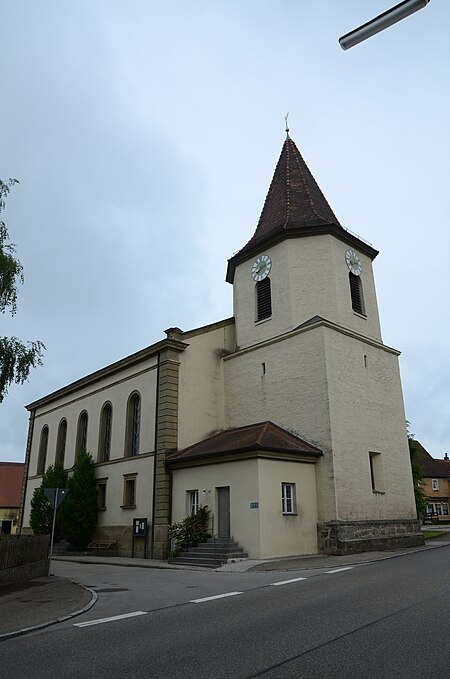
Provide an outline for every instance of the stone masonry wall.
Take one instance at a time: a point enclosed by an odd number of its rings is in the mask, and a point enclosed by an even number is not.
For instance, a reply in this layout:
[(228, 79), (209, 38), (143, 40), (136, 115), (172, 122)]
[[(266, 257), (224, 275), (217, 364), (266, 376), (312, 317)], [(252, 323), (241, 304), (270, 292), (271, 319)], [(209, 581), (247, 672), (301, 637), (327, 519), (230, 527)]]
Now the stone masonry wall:
[(318, 544), (319, 552), (335, 555), (341, 555), (371, 551), (391, 550), (423, 545), (424, 541), (419, 522), (415, 520), (394, 520), (392, 521), (334, 521), (318, 523)]

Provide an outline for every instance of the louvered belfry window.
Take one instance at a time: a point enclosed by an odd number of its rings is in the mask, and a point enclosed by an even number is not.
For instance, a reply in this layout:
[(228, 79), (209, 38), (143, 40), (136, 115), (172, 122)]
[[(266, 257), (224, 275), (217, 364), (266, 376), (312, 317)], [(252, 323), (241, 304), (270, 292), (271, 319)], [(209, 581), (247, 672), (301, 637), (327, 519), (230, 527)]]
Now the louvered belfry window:
[(259, 321), (269, 318), (272, 314), (271, 293), (271, 285), (270, 278), (266, 277), (265, 279), (256, 283), (257, 311), (257, 316), (256, 320)]
[(365, 311), (361, 278), (349, 272), (349, 277), (350, 289), (351, 295), (352, 307), (354, 311), (360, 314), (365, 315)]

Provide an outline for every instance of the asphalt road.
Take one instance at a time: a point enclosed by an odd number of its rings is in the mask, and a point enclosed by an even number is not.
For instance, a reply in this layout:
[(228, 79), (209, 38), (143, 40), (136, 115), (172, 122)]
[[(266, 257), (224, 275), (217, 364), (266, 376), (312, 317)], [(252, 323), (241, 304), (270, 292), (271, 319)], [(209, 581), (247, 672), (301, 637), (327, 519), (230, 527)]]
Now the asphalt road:
[[(58, 574), (65, 574), (93, 587), (99, 592), (99, 601), (89, 612), (70, 621), (24, 637), (15, 638), (0, 644), (0, 676), (4, 679), (40, 679), (45, 677), (129, 679), (216, 678), (239, 679), (265, 678), (332, 679), (448, 679), (450, 673), (450, 545), (441, 548), (345, 569), (259, 573), (216, 573), (184, 571), (165, 571), (73, 564), (58, 564)], [(98, 619), (129, 614), (133, 617), (102, 621)]]

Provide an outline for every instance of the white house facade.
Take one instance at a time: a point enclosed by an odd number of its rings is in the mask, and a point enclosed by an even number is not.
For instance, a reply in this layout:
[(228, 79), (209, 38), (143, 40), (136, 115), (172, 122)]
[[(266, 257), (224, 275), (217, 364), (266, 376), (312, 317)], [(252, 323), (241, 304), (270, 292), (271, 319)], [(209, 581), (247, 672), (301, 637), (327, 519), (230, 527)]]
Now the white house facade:
[(27, 406), (30, 413), (22, 519), (23, 531), (29, 528), (29, 502), (48, 465), (60, 461), (70, 471), (80, 448), (86, 448), (95, 458), (99, 495), (98, 538), (117, 540), (119, 553), (130, 554), (133, 518), (147, 518), (149, 537), (146, 557), (166, 558), (168, 547), (168, 526), (205, 504), (211, 510), (211, 532), (235, 539), (253, 559), (320, 552), (341, 554), (367, 550), (421, 544), (422, 538), (416, 514), (397, 352), (382, 341), (372, 263), (378, 252), (365, 241), (347, 231), (339, 223), (295, 145), (288, 134), (254, 235), (228, 262), (227, 281), (233, 285), (233, 317), (192, 331), (167, 329), (165, 339)]

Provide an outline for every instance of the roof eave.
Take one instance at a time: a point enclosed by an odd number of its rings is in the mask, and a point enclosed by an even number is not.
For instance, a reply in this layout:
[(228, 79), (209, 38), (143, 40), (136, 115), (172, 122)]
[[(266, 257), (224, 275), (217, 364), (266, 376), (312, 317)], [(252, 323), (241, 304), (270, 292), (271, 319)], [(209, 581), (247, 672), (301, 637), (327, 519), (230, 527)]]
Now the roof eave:
[(226, 282), (233, 283), (236, 266), (250, 259), (260, 253), (262, 248), (270, 247), (279, 243), (287, 239), (330, 234), (334, 236), (365, 254), (373, 260), (378, 255), (379, 251), (374, 248), (368, 243), (359, 238), (344, 228), (333, 223), (305, 224), (297, 223), (286, 228), (283, 228), (268, 236), (259, 240), (252, 244), (251, 242), (230, 258), (228, 262), (226, 278)]
[(305, 451), (274, 448), (267, 446), (257, 446), (253, 445), (251, 446), (235, 449), (229, 449), (207, 453), (200, 453), (187, 456), (171, 456), (166, 459), (166, 466), (170, 468), (178, 468), (215, 462), (237, 461), (254, 457), (269, 457), (284, 458), (301, 462), (315, 463), (317, 459), (323, 456), (322, 451)]
[(172, 349), (180, 352), (185, 350), (190, 344), (174, 339), (164, 339), (156, 343), (109, 365), (59, 389), (25, 406), (28, 411), (32, 411), (42, 406), (52, 402), (63, 396), (67, 396), (81, 388), (88, 386), (100, 380), (108, 377), (124, 369), (155, 356), (161, 351), (165, 349)]

